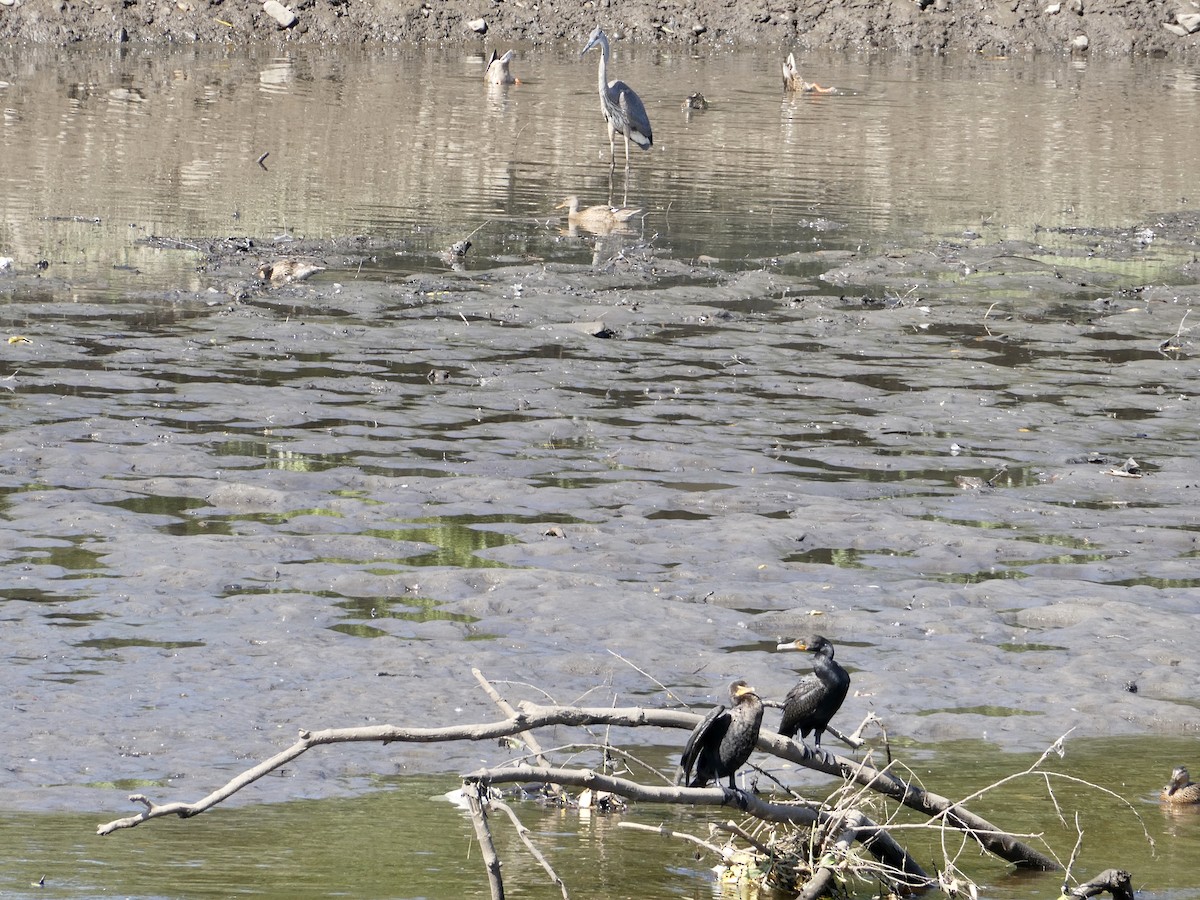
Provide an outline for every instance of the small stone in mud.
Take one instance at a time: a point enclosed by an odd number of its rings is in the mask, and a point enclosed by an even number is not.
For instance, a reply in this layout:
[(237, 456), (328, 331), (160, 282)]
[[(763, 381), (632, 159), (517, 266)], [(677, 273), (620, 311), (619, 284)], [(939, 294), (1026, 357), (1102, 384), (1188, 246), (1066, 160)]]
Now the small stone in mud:
[(290, 28), (295, 25), (297, 18), (293, 12), (277, 0), (267, 0), (263, 5), (263, 11), (274, 20), (280, 27), (285, 29)]
[(486, 35), (488, 28), (487, 22), (482, 18), (477, 18), (467, 22), (467, 27), (472, 31), (480, 35)]
[(1125, 691), (1136, 694), (1138, 691), (1138, 686), (1136, 682), (1132, 681), (1125, 682), (1124, 689)]

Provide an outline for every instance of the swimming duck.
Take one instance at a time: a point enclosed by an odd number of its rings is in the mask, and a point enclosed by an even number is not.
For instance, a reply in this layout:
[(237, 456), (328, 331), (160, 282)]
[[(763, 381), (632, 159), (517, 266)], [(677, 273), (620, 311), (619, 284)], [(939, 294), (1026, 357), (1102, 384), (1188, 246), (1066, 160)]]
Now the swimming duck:
[(1160, 793), (1160, 801), (1174, 805), (1193, 804), (1200, 803), (1200, 784), (1191, 782), (1189, 773), (1186, 767), (1178, 766), (1173, 770), (1170, 780)]
[(642, 212), (641, 208), (621, 207), (613, 207), (602, 205), (593, 206), (580, 209), (578, 196), (570, 195), (554, 208), (568, 210), (568, 222), (573, 227), (581, 227), (596, 234), (606, 234), (626, 226), (629, 220)]
[(518, 79), (512, 74), (509, 67), (514, 55), (514, 51), (510, 49), (500, 57), (494, 49), (489, 59), (485, 74), (485, 81), (490, 84), (497, 85), (503, 85), (519, 83)]
[(792, 92), (815, 93), (830, 93), (836, 90), (832, 87), (824, 87), (814, 82), (812, 83), (804, 81), (800, 76), (799, 69), (793, 54), (789, 54), (788, 58), (782, 65), (783, 85), (785, 91)]

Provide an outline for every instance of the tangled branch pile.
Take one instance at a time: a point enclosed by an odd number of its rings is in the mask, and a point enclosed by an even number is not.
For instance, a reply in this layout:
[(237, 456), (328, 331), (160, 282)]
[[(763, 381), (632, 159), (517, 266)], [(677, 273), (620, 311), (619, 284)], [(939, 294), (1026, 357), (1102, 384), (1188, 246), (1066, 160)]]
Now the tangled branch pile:
[[(1052, 753), (1063, 754), (1061, 738), (1030, 767), (966, 798), (953, 802), (896, 773), (896, 765), (874, 766), (871, 751), (858, 761), (762, 729), (756, 750), (843, 779), (841, 784), (825, 802), (806, 801), (777, 781), (772, 792), (677, 786), (650, 765), (643, 768), (662, 785), (645, 784), (627, 777), (636, 759), (606, 742), (596, 747), (602, 753), (600, 770), (555, 767), (543, 752), (532, 732), (548, 726), (594, 726), (695, 728), (702, 717), (682, 711), (646, 708), (593, 708), (523, 703), (513, 710), (477, 671), (475, 676), (508, 716), (496, 722), (440, 728), (403, 728), (389, 725), (304, 732), (293, 746), (250, 769), (199, 801), (158, 804), (141, 794), (129, 798), (145, 808), (138, 814), (98, 826), (101, 836), (164, 816), (188, 818), (212, 808), (238, 791), (317, 746), (347, 742), (429, 742), (509, 739), (526, 751), (514, 762), (464, 775), (463, 788), (484, 857), (493, 898), (505, 896), (491, 835), (489, 813), (503, 811), (517, 826), (518, 835), (568, 897), (567, 890), (535, 847), (496, 785), (536, 783), (545, 784), (557, 803), (620, 809), (625, 801), (703, 806), (735, 806), (745, 815), (742, 823), (727, 822), (717, 827), (728, 836), (723, 843), (691, 835), (670, 834), (702, 845), (722, 862), (727, 877), (751, 880), (813, 899), (859, 879), (903, 893), (937, 885), (950, 894), (974, 888), (953, 862), (964, 847), (971, 844), (1012, 864), (1046, 871), (1064, 868), (1052, 854), (1040, 851), (967, 809), (966, 805), (1000, 784), (1035, 773), (1047, 782), (1057, 774), (1041, 768)], [(927, 873), (894, 837), (893, 832), (914, 827), (940, 830), (946, 855), (935, 878)], [(927, 817), (918, 824), (899, 824), (897, 814), (903, 806)], [(957, 841), (945, 841), (945, 834), (959, 835)]]

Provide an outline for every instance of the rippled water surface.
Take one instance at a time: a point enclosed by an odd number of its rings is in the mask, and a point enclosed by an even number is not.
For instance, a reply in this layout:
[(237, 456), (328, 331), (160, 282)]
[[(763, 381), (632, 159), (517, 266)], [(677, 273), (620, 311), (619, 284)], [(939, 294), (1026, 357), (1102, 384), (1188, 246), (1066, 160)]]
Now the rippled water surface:
[[(839, 723), (880, 715), (903, 758), (939, 793), (962, 797), (1016, 769), (1072, 728), (1061, 770), (1126, 796), (1158, 843), (1155, 857), (1129, 807), (1064, 788), (1064, 809), (1087, 808), (1083, 868), (1130, 867), (1143, 897), (1200, 898), (1194, 820), (1163, 816), (1153, 796), (1178, 762), (1199, 770), (1196, 428), (1194, 150), (1200, 143), (1200, 80), (1168, 62), (808, 59), (805, 74), (835, 93), (782, 96), (775, 53), (691, 56), (616, 45), (612, 72), (640, 90), (654, 123), (655, 145), (611, 184), (592, 56), (517, 53), (518, 85), (493, 90), (482, 84), (483, 56), (434, 52), (274, 56), (126, 51), (6, 54), (0, 74), (0, 366), (0, 603), (7, 741), (4, 892), (62, 896), (300, 895), (463, 896), (486, 889), (465, 819), (427, 801), (465, 771), (509, 757), (492, 744), (316, 750), (211, 818), (151, 824), (95, 842), (94, 823), (128, 814), (127, 793), (194, 800), (311, 728), (365, 724), (446, 725), (500, 718), (469, 672), (478, 666), (509, 698), (624, 705), (711, 704), (735, 675), (780, 698), (808, 663), (773, 652), (777, 638), (817, 630), (832, 637), (855, 682)], [(535, 829), (583, 896), (694, 896), (709, 889), (687, 850), (551, 814)], [(1077, 839), (1042, 791), (1021, 789), (971, 806), (1014, 832), (1041, 831), (1064, 859)], [(565, 195), (622, 202), (644, 213), (613, 235), (571, 229), (555, 206)], [(967, 852), (989, 897), (1058, 896), (1056, 879), (1021, 880)], [(273, 285), (257, 273), (283, 256), (321, 266), (309, 280)], [(514, 882), (532, 896), (557, 896), (510, 846)], [(681, 735), (613, 734), (631, 745), (675, 744)], [(681, 100), (699, 90), (711, 107), (686, 114)], [(563, 728), (546, 746), (585, 740)], [(306, 846), (314, 819), (331, 830)], [(469, 236), (465, 258), (442, 252)]]
[[(118, 52), (72, 56), (59, 63), (33, 50), (9, 59), (5, 106), (0, 232), (6, 255), (88, 267), (93, 279), (123, 264), (148, 269), (169, 263), (137, 247), (136, 238), (228, 235), (334, 237), (360, 233), (404, 237), (415, 250), (441, 248), (473, 231), (478, 251), (579, 259), (582, 247), (561, 237), (554, 207), (566, 194), (579, 194), (585, 205), (608, 200), (605, 132), (595, 92), (595, 58), (561, 54), (522, 54), (514, 64), (521, 85), (484, 87), (482, 56), (446, 54), (302, 55), (281, 58)], [(834, 95), (781, 95), (777, 59), (769, 53), (697, 57), (618, 45), (612, 71), (641, 90), (654, 123), (655, 148), (635, 156), (627, 199), (648, 211), (646, 226), (663, 249), (680, 258), (704, 254), (734, 260), (890, 240), (908, 230), (1034, 237), (1034, 227), (1118, 225), (1189, 202), (1200, 87), (1194, 72), (1155, 62), (1107, 64), (981, 59), (959, 64), (937, 59), (871, 61), (819, 58), (807, 61), (807, 76), (837, 89)], [(683, 112), (682, 99), (699, 90), (711, 103), (704, 113)]]

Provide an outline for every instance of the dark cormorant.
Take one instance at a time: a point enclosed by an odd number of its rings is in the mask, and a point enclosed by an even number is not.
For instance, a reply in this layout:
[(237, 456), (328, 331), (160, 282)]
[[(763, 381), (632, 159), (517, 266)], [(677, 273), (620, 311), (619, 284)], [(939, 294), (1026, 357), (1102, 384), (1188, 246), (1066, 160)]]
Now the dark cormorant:
[(809, 651), (815, 654), (813, 675), (805, 676), (790, 690), (785, 699), (779, 734), (792, 739), (798, 730), (803, 740), (813, 731), (815, 746), (820, 747), (821, 737), (846, 697), (851, 679), (846, 670), (834, 660), (834, 648), (830, 641), (819, 635), (807, 642), (800, 640), (778, 644), (777, 649)]
[(1182, 766), (1177, 766), (1173, 771), (1169, 782), (1161, 791), (1160, 798), (1163, 802), (1171, 804), (1193, 804), (1200, 803), (1200, 784), (1191, 782), (1188, 770)]
[(676, 782), (690, 787), (701, 787), (727, 776), (731, 790), (736, 790), (734, 779), (736, 771), (747, 761), (756, 747), (763, 715), (763, 704), (755, 690), (742, 680), (736, 680), (728, 688), (733, 705), (728, 709), (720, 704), (694, 729), (684, 748), (680, 763), (681, 771)]

